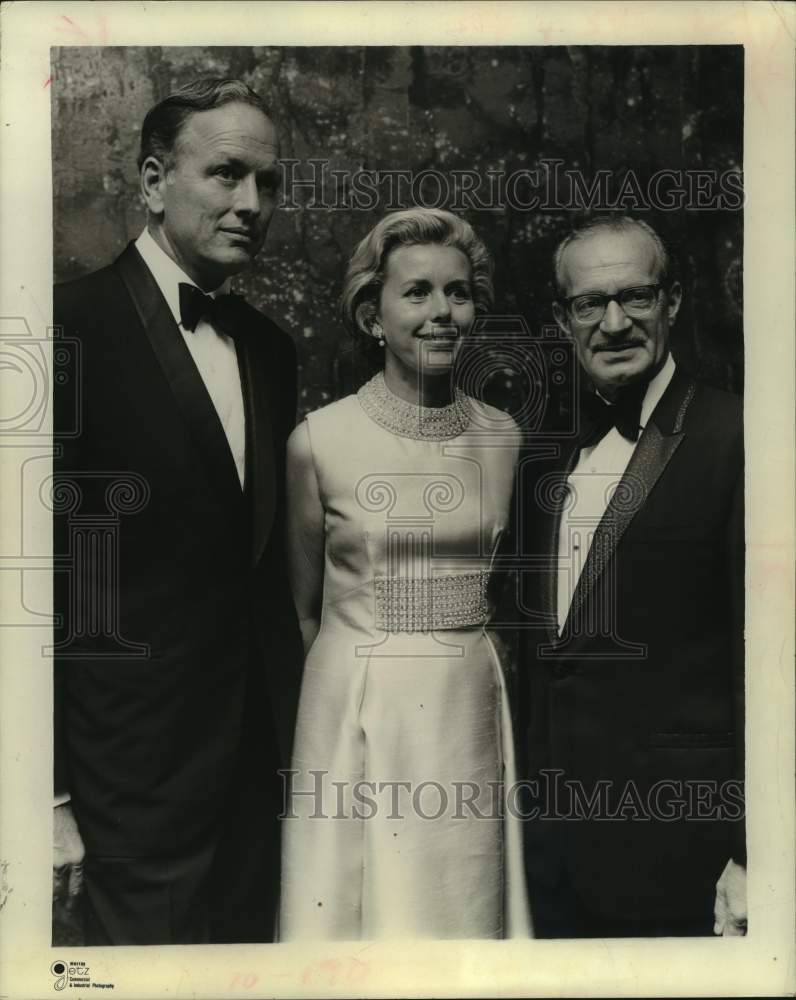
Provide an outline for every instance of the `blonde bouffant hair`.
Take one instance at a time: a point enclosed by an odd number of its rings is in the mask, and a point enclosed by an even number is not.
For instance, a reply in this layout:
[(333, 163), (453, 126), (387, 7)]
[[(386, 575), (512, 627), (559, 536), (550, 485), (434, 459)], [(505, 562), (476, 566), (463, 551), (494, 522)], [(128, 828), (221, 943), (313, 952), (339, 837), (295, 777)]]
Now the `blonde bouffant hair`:
[(384, 280), (388, 256), (398, 246), (437, 245), (454, 247), (464, 253), (470, 262), (473, 299), (476, 314), (488, 312), (493, 300), (492, 263), (486, 247), (466, 221), (446, 210), (429, 208), (413, 208), (388, 214), (363, 238), (356, 248), (347, 269), (341, 299), (341, 313), (344, 324), (353, 335), (360, 338), (369, 334)]

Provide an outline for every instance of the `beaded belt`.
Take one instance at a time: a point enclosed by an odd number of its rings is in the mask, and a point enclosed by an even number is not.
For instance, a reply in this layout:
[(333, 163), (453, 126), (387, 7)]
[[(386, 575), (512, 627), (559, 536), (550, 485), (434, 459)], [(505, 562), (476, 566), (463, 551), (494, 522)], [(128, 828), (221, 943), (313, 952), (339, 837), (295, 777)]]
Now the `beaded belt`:
[(375, 623), (377, 628), (389, 632), (425, 632), (470, 626), (484, 623), (488, 615), (487, 590), (489, 570), (481, 570), (473, 573), (422, 578), (378, 577), (374, 579), (375, 597)]

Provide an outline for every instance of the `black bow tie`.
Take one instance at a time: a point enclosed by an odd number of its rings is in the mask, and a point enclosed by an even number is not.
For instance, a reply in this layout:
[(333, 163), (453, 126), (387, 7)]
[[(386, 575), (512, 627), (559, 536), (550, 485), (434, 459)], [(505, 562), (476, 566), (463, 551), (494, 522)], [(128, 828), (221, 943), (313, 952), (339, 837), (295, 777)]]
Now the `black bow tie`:
[(647, 389), (646, 382), (630, 386), (618, 392), (614, 401), (608, 403), (595, 393), (586, 394), (582, 396), (580, 447), (586, 447), (597, 444), (614, 426), (627, 441), (636, 442), (639, 438), (641, 409)]
[(214, 299), (201, 291), (198, 287), (185, 283), (179, 283), (180, 322), (185, 329), (194, 332), (202, 316), (219, 332), (235, 339), (239, 333), (240, 327), (237, 311), (240, 298), (232, 294), (219, 296)]

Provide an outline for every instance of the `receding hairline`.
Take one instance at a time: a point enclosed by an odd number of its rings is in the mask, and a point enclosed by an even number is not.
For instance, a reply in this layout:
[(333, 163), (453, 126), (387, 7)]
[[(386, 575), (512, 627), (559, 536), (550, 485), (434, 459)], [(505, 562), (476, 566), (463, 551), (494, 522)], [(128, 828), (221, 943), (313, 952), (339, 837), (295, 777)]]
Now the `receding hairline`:
[(267, 112), (253, 104), (248, 103), (239, 99), (233, 99), (225, 103), (211, 108), (191, 110), (182, 122), (174, 137), (173, 143), (169, 153), (172, 158), (176, 158), (181, 148), (186, 130), (195, 117), (209, 114), (218, 111), (228, 111), (231, 107), (236, 106), (243, 108), (249, 108), (256, 114), (262, 116), (271, 128), (274, 138), (274, 142), (278, 156), (280, 143), (276, 124)]
[(607, 234), (630, 236), (638, 235), (644, 237), (652, 248), (656, 274), (656, 281), (666, 277), (671, 266), (670, 256), (663, 241), (657, 232), (647, 222), (627, 217), (613, 220), (601, 220), (568, 234), (559, 244), (554, 255), (554, 276), (557, 294), (563, 294), (566, 289), (565, 261), (567, 252), (575, 245), (592, 238)]
[(274, 127), (276, 123), (270, 114), (270, 109), (260, 95), (241, 79), (221, 77), (200, 77), (170, 93), (148, 110), (142, 123), (136, 164), (140, 170), (146, 160), (152, 157), (169, 169), (178, 137), (192, 117), (198, 113), (237, 104), (249, 105), (262, 112)]

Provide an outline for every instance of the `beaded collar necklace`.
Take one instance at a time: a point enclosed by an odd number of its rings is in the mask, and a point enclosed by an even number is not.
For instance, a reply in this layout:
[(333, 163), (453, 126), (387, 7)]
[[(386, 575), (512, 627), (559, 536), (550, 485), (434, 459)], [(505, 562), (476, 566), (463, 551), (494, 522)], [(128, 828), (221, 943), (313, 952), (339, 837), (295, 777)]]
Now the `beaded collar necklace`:
[(443, 407), (427, 407), (408, 403), (391, 392), (385, 382), (383, 372), (379, 372), (358, 391), (357, 397), (365, 413), (376, 423), (398, 436), (419, 440), (447, 440), (457, 437), (466, 430), (470, 422), (470, 418), (466, 394), (456, 388), (454, 401)]

